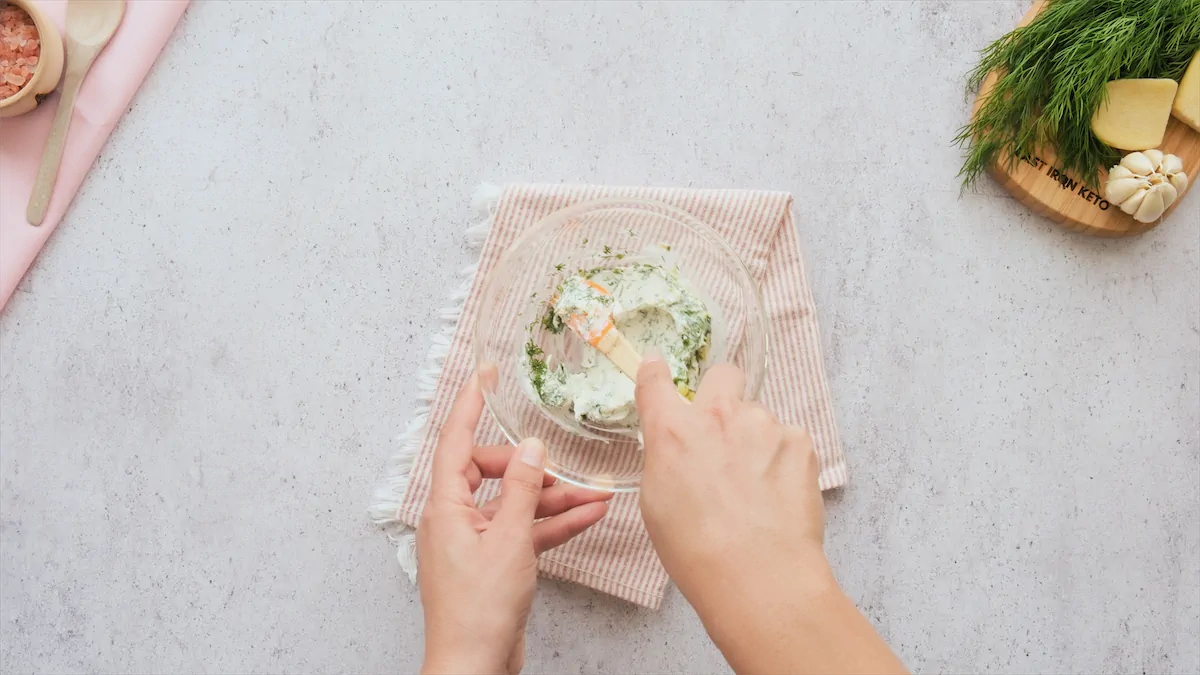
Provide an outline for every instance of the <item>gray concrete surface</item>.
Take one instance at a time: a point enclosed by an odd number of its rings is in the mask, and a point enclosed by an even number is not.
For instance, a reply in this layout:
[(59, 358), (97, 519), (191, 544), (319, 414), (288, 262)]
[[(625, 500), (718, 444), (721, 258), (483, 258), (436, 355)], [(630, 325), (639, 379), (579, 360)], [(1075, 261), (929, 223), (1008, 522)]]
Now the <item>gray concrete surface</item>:
[[(955, 176), (961, 154), (949, 142), (969, 109), (961, 87), (976, 50), (1011, 27), (1025, 8), (1017, 2), (642, 4), (195, 3), (52, 240), (0, 318), (0, 670), (7, 672), (377, 672), (414, 670), (421, 660), (420, 602), (364, 514), (370, 492), (410, 408), (436, 309), (469, 256), (463, 234), (471, 189), (481, 180), (584, 181), (784, 189), (796, 193), (832, 385), (852, 473), (849, 487), (829, 496), (829, 552), (844, 586), (913, 669), (958, 672), (1200, 672), (1200, 195), (1157, 230), (1130, 241), (1100, 241), (1069, 234), (1026, 211), (987, 180), (960, 199)], [(575, 586), (543, 582), (530, 629), (528, 672), (701, 672), (727, 669), (674, 589), (656, 614)]]

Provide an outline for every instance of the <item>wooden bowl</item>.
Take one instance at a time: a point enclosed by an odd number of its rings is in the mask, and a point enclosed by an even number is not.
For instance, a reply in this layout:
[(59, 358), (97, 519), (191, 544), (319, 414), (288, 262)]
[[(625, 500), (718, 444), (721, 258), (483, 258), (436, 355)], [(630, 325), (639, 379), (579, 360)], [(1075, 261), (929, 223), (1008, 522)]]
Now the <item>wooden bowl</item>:
[(62, 38), (56, 25), (35, 3), (28, 0), (7, 0), (25, 11), (32, 19), (39, 33), (40, 47), (39, 60), (30, 80), (15, 94), (0, 100), (0, 118), (15, 116), (33, 110), (42, 99), (56, 88), (62, 75), (65, 58)]
[[(1122, 237), (1140, 234), (1157, 226), (1175, 210), (1200, 177), (1200, 134), (1173, 116), (1169, 120), (1163, 140), (1158, 149), (1180, 157), (1189, 180), (1189, 189), (1179, 194), (1176, 200), (1157, 222), (1147, 223), (1137, 221), (1103, 198), (1103, 187), (1107, 180), (1109, 166), (1100, 167), (1098, 192), (1086, 186), (1077, 178), (1062, 171), (1053, 148), (1043, 148), (1009, 166), (1007, 157), (1002, 157), (989, 171), (999, 183), (1028, 208), (1072, 230), (1100, 237)], [(972, 111), (973, 116), (1000, 76), (993, 71), (984, 80)], [(1044, 1), (1037, 0), (1018, 25), (1028, 25), (1044, 6)]]

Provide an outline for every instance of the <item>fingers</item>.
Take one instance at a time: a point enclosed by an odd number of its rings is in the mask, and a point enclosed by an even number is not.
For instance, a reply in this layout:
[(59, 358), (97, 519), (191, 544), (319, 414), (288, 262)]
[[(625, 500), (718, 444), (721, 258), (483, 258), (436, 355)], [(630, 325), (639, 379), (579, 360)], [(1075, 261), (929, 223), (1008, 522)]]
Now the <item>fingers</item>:
[(526, 645), (525, 631), (521, 630), (517, 643), (512, 647), (506, 663), (506, 672), (510, 675), (519, 675), (523, 668)]
[(819, 473), (819, 463), (818, 458), (814, 450), (812, 439), (810, 434), (806, 429), (798, 427), (788, 427), (785, 431), (785, 437), (795, 452), (801, 453), (807, 470), (815, 476)]
[(433, 490), (457, 488), (466, 479), (474, 445), (474, 435), (483, 407), (483, 399), (476, 376), (472, 376), (460, 391), (441, 430), (433, 461), (431, 484)]
[[(564, 483), (560, 483), (543, 489), (533, 518), (538, 519), (546, 518), (560, 514), (575, 507), (598, 501), (606, 501), (612, 498), (613, 493), (583, 488)], [(480, 512), (489, 519), (493, 518), (502, 503), (500, 497), (491, 500), (480, 507)]]
[(498, 387), (498, 369), (495, 363), (491, 362), (480, 362), (476, 369), (476, 374), (478, 378), (481, 391), (494, 393)]
[(533, 539), (535, 551), (539, 554), (563, 544), (589, 528), (603, 518), (608, 509), (608, 503), (601, 501), (577, 506), (563, 513), (539, 522), (533, 526)]
[(494, 525), (503, 528), (515, 530), (527, 530), (533, 522), (542, 490), (545, 447), (541, 441), (535, 438), (524, 439), (512, 455), (502, 479), (501, 486), (500, 506), (492, 520)]
[[(474, 449), (473, 460), (473, 466), (469, 468), (467, 473), (472, 492), (476, 490), (484, 479), (492, 479), (501, 478), (504, 474), (515, 449), (513, 445), (506, 444), (502, 445), (494, 445), (478, 446)], [(543, 486), (548, 486), (555, 483), (555, 479), (548, 474), (543, 474)]]
[(802, 427), (792, 426), (788, 426), (785, 433), (788, 440), (806, 452), (812, 452), (812, 439), (808, 430)]
[(735, 401), (740, 401), (744, 399), (745, 377), (742, 371), (738, 367), (728, 363), (723, 363), (712, 367), (704, 376), (700, 384), (695, 400), (698, 403), (720, 399)]
[(465, 473), (470, 491), (473, 494), (480, 486), (482, 484), (483, 478), (481, 471), (476, 462), (471, 462), (468, 467)]
[(661, 356), (647, 352), (638, 371), (635, 393), (637, 408), (643, 419), (649, 419), (684, 404), (675, 386), (668, 366)]

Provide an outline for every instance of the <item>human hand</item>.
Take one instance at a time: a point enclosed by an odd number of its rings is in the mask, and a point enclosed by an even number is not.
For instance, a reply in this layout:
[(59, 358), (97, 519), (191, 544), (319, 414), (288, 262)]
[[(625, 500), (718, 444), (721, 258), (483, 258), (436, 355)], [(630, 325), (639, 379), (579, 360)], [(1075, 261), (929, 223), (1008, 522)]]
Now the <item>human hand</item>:
[(837, 584), (823, 552), (824, 510), (818, 483), (818, 465), (809, 435), (804, 430), (784, 426), (763, 406), (743, 400), (744, 376), (735, 366), (719, 365), (707, 372), (691, 405), (678, 396), (666, 363), (654, 357), (642, 360), (636, 393), (646, 451), (640, 502), (648, 533), (663, 563), (736, 673), (904, 673), (905, 668)]
[(644, 360), (638, 375), (636, 395), (644, 439), (645, 455), (640, 504), (647, 531), (665, 567), (688, 600), (706, 620), (704, 605), (723, 589), (750, 584), (794, 583), (796, 577), (816, 585), (834, 583), (823, 553), (824, 507), (817, 481), (818, 465), (808, 432), (783, 425), (761, 405), (743, 400), (744, 376), (736, 367), (726, 364), (713, 367), (703, 379), (692, 404), (680, 398), (663, 359), (652, 356)]
[[(474, 435), (484, 402), (475, 377), (461, 391), (442, 429), (434, 457), (430, 492), (417, 533), (418, 581), (425, 619), (425, 673), (518, 673), (524, 660), (524, 634), (536, 583), (537, 555), (564, 543), (604, 517), (611, 494), (556, 483), (543, 472), (545, 446), (536, 439), (526, 439), (518, 446), (474, 446)], [(500, 496), (477, 508), (472, 496), (484, 478), (502, 478)]]

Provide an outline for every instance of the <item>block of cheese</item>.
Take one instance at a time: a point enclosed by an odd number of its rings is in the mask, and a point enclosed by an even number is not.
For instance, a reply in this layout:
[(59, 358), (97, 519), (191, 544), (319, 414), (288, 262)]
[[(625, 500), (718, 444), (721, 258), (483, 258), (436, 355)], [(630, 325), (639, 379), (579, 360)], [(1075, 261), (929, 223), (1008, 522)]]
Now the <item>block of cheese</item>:
[(1195, 130), (1200, 131), (1200, 49), (1194, 55), (1180, 82), (1173, 104), (1172, 114)]
[(1115, 148), (1132, 151), (1137, 151), (1155, 148), (1161, 143), (1170, 117), (1178, 84), (1172, 79), (1122, 79), (1108, 82), (1106, 86), (1106, 98), (1094, 114), (1091, 123), (1092, 130), (1101, 141)]

